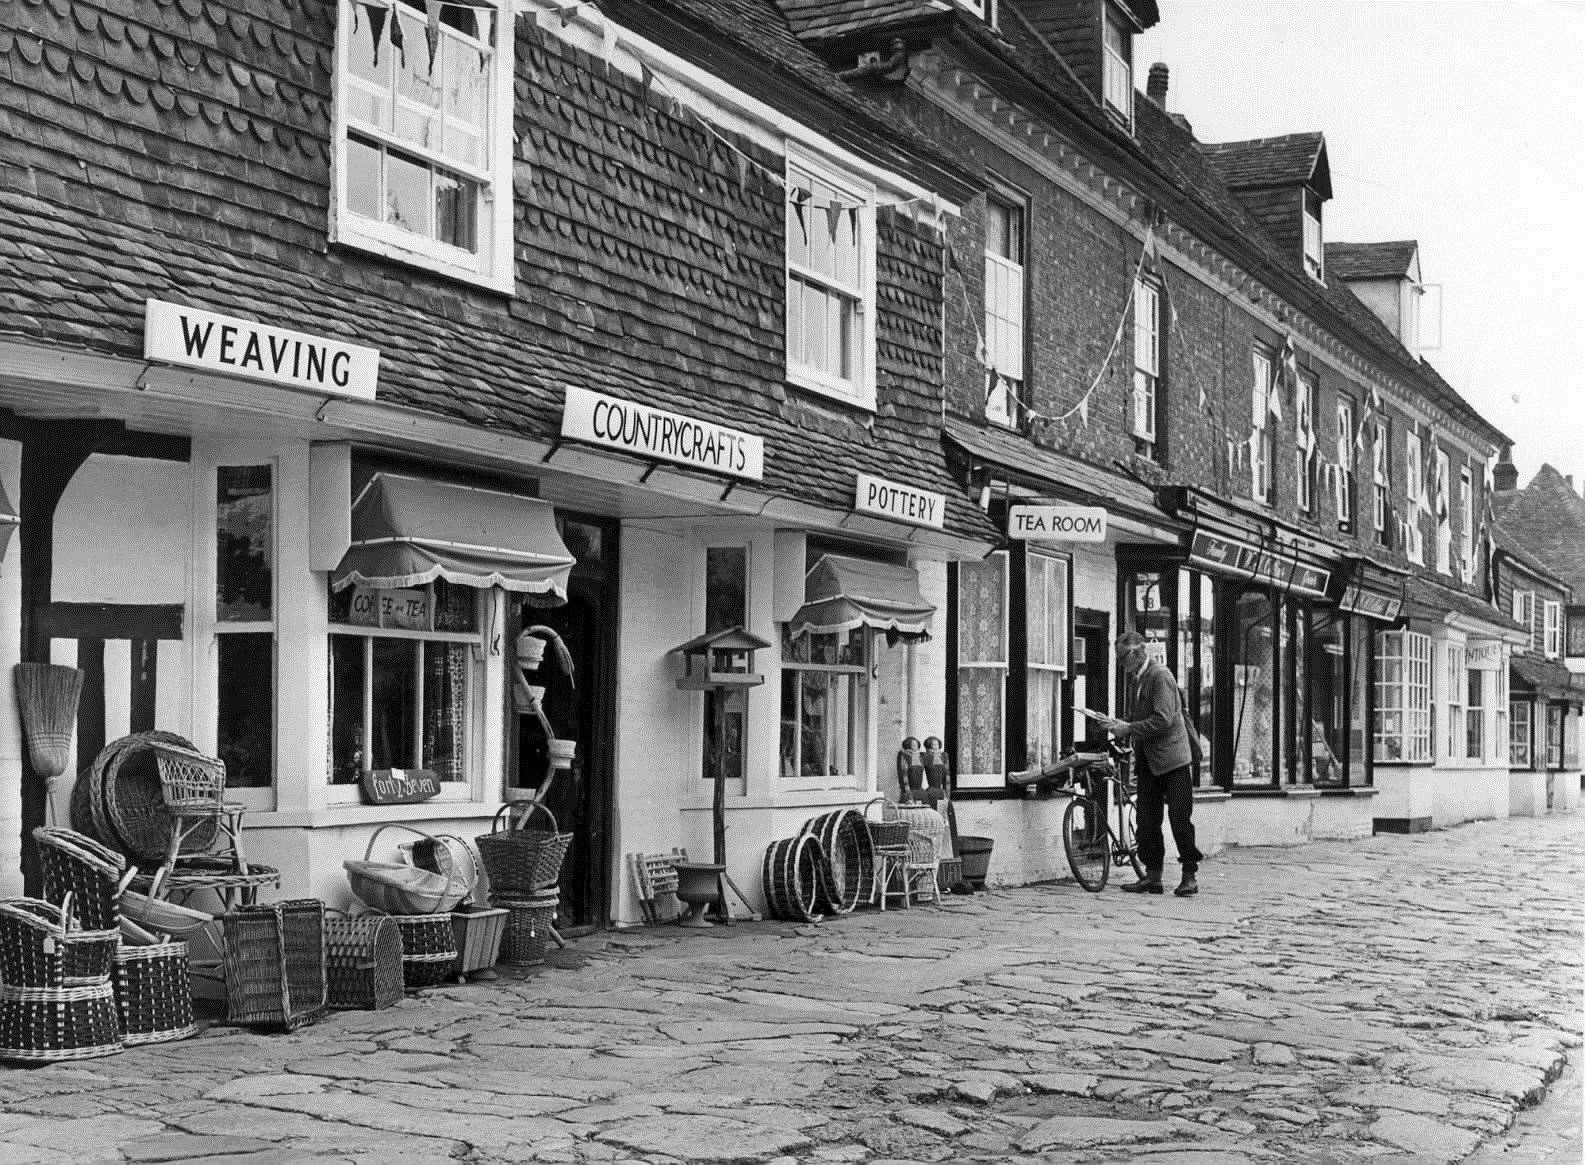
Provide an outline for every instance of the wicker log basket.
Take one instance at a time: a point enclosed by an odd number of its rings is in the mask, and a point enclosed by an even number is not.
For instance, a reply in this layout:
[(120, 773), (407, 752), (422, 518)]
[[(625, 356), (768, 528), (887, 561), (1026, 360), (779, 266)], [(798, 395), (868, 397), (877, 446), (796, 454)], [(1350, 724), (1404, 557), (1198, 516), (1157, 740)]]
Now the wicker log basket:
[(317, 1017), (326, 1006), (324, 903), (317, 899), (299, 899), (263, 905), (243, 905), (224, 916), (224, 972), (228, 1002), (228, 1022), (241, 1025), (260, 1025), (290, 1030)]
[(439, 984), (451, 977), (457, 954), (450, 913), (440, 914), (394, 915), (389, 917), (397, 924), (402, 946), (402, 973), (405, 990), (419, 990)]
[(391, 916), (375, 913), (349, 916), (336, 912), (327, 914), (325, 924), (327, 1005), (336, 1009), (382, 1010), (400, 1001), (404, 993), (404, 972), (402, 938), (398, 924)]
[[(157, 862), (163, 859), (171, 833), (153, 747), (157, 743), (168, 743), (192, 750), (193, 744), (180, 735), (159, 729), (126, 735), (104, 746), (87, 770), (79, 774), (72, 792), (70, 811), (72, 828), (138, 861)], [(216, 824), (207, 822), (188, 837), (182, 852), (201, 853), (214, 843)]]
[(115, 956), (114, 990), (124, 1043), (129, 1046), (177, 1041), (194, 1035), (198, 1030), (194, 1015), (188, 948), (186, 942), (176, 940), (141, 946), (123, 945)]

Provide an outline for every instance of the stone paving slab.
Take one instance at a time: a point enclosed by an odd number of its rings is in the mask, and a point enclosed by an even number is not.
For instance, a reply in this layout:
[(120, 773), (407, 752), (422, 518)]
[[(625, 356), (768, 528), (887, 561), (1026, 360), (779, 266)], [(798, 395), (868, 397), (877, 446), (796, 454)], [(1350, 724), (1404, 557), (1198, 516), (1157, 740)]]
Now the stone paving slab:
[(336, 1013), (286, 1036), (212, 1026), (193, 1039), (98, 1060), (0, 1072), (0, 1162), (346, 1162), (771, 1163), (1143, 1162), (1153, 1165), (1247, 1162), (1483, 1162), (1503, 1146), (1578, 1157), (1578, 1139), (1525, 1131), (1556, 1103), (1547, 1093), (1581, 1047), (1585, 946), (1585, 815), (1559, 815), (1298, 848), (1229, 850), (1204, 866), (1197, 899), (1085, 893), (1069, 883), (996, 890), (907, 911), (866, 911), (816, 924), (758, 923), (701, 931), (661, 928), (591, 935), (550, 954), (546, 966), (484, 983), (435, 987), (384, 1011)]

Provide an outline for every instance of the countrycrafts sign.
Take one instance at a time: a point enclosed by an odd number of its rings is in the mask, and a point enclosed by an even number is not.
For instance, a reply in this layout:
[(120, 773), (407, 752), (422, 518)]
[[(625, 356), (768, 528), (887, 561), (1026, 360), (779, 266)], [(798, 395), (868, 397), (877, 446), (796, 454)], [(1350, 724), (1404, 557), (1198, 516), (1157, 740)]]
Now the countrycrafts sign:
[(566, 391), (561, 431), (563, 437), (613, 448), (637, 455), (752, 480), (763, 478), (764, 440), (756, 435), (569, 385)]
[(338, 340), (280, 328), (150, 298), (146, 303), (144, 358), (216, 373), (252, 378), (322, 394), (368, 400), (375, 400), (380, 358), (378, 350)]

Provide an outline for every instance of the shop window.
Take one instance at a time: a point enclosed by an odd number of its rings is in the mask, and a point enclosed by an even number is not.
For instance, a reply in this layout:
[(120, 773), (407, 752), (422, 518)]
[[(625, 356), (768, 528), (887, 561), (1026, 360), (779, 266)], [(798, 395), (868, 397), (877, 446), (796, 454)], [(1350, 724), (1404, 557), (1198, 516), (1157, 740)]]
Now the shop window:
[(1301, 512), (1313, 514), (1315, 506), (1316, 469), (1315, 402), (1317, 395), (1317, 379), (1310, 372), (1301, 372), (1297, 380), (1295, 404), (1296, 446), (1295, 454), (1296, 472), (1296, 499)]
[(512, 289), (512, 199), (511, 115), (514, 37), (511, 10), (504, 0), (472, 0), (467, 4), (439, 3), (437, 19), (430, 21), (432, 0), (400, 0), (378, 5), (341, 0), (337, 34), (334, 240), (500, 290)]
[(1336, 464), (1334, 480), (1336, 518), (1339, 529), (1346, 532), (1352, 531), (1355, 519), (1355, 454), (1354, 407), (1351, 399), (1340, 397), (1337, 403), (1336, 420)]
[(1467, 688), (1466, 679), (1466, 655), (1464, 647), (1450, 643), (1446, 647), (1446, 661), (1445, 678), (1447, 699), (1445, 755), (1450, 759), (1463, 757), (1464, 701)]
[(1348, 639), (1349, 615), (1335, 609), (1315, 610), (1309, 642), (1309, 660), (1307, 669), (1308, 697), (1309, 780), (1319, 786), (1339, 786), (1348, 783), (1344, 759), (1348, 756), (1347, 735), (1349, 722)]
[(1562, 653), (1562, 603), (1548, 600), (1544, 603), (1543, 614), (1543, 649), (1547, 659), (1557, 659)]
[(1532, 765), (1532, 704), (1526, 700), (1510, 701), (1509, 708), (1510, 734), (1509, 753), (1510, 767), (1517, 769), (1530, 769)]
[(1211, 576), (1187, 569), (1179, 569), (1176, 620), (1178, 628), (1177, 679), (1186, 699), (1191, 729), (1199, 733), (1202, 752), (1202, 762), (1196, 777), (1198, 784), (1209, 784), (1217, 770), (1214, 746), (1217, 703), (1214, 684), (1216, 647), (1215, 618), (1216, 585)]
[(1564, 737), (1565, 709), (1559, 705), (1548, 705), (1546, 709), (1546, 768), (1557, 769), (1563, 767), (1564, 757)]
[(799, 385), (870, 409), (875, 403), (873, 367), (874, 268), (873, 192), (812, 162), (789, 159), (787, 167), (786, 250), (786, 333), (788, 376)]
[(481, 689), (484, 651), (479, 612), (481, 591), (439, 580), (424, 586), (391, 589), (354, 586), (330, 594), (330, 782), (334, 785), (355, 784), (363, 770), (417, 767), (435, 772), (441, 782), (456, 784), (469, 780), (478, 733), (477, 694)]
[(216, 469), (215, 633), (217, 661), (217, 751), (226, 764), (228, 786), (238, 788), (271, 788), (274, 778), (273, 748), (275, 715), (274, 512), (273, 465), (221, 466)]
[(1006, 783), (1006, 691), (1010, 657), (1008, 627), (1008, 551), (997, 552), (978, 562), (956, 563), (957, 592), (956, 727), (958, 788), (1002, 789)]
[(1436, 569), (1442, 574), (1452, 574), (1452, 547), (1453, 533), (1449, 496), (1451, 465), (1448, 452), (1438, 449), (1435, 455), (1435, 495), (1433, 500), (1436, 536)]
[(1162, 298), (1159, 284), (1153, 278), (1143, 277), (1136, 282), (1134, 293), (1134, 377), (1130, 411), (1131, 433), (1135, 440), (1137, 452), (1148, 458), (1159, 459), (1163, 359)]
[(1251, 476), (1251, 496), (1254, 501), (1268, 505), (1274, 502), (1273, 478), (1275, 457), (1276, 428), (1270, 415), (1276, 387), (1273, 378), (1273, 359), (1270, 351), (1257, 345), (1252, 354), (1253, 382), (1251, 400), (1251, 415), (1252, 431), (1248, 442)]
[(1493, 730), (1490, 737), (1493, 745), (1491, 759), (1497, 761), (1506, 761), (1509, 738), (1508, 728), (1509, 676), (1506, 664), (1497, 670), (1490, 673), (1492, 690), (1490, 701), (1493, 715)]
[(1431, 761), (1431, 668), (1432, 644), (1428, 636), (1407, 630), (1378, 633), (1374, 735), (1375, 754), (1379, 760), (1424, 763)]
[(1475, 760), (1484, 758), (1485, 700), (1486, 693), (1485, 672), (1472, 668), (1467, 670), (1467, 702), (1465, 712), (1465, 758)]
[(1003, 425), (1018, 425), (1026, 419), (1024, 413), (1026, 286), (1024, 208), (1008, 200), (992, 196), (987, 199), (985, 254), (985, 303), (986, 417)]
[(1232, 600), (1229, 647), (1232, 676), (1232, 779), (1234, 786), (1261, 786), (1275, 784), (1275, 745), (1278, 726), (1278, 691), (1276, 627), (1277, 605), (1270, 590), (1251, 588), (1238, 592)]
[(870, 631), (860, 627), (844, 633), (807, 633), (794, 638), (788, 634), (789, 624), (783, 624), (781, 646), (781, 718), (780, 773), (783, 778), (822, 778), (814, 784), (826, 787), (835, 776), (850, 784), (862, 767), (860, 762), (866, 722), (864, 702)]
[[(708, 689), (703, 693), (704, 711), (701, 776), (712, 781), (718, 758), (725, 780), (743, 779), (746, 742), (747, 692), (741, 689), (723, 692)], [(706, 548), (705, 634), (747, 626), (748, 614), (747, 600), (748, 548), (742, 545)]]
[(1025, 675), (1026, 725), (1025, 766), (1043, 765), (1056, 758), (1061, 744), (1062, 682), (1067, 673), (1070, 634), (1069, 601), (1069, 565), (1066, 559), (1030, 550), (1025, 563), (1026, 664)]

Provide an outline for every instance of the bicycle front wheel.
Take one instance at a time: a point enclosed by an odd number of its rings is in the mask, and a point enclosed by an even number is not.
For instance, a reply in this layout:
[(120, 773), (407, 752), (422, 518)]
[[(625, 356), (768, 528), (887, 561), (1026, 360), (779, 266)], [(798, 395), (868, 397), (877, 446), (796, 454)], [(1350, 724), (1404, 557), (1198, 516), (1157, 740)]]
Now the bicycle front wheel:
[(1106, 884), (1111, 862), (1111, 840), (1105, 822), (1104, 809), (1096, 802), (1084, 797), (1074, 797), (1065, 808), (1062, 827), (1064, 850), (1075, 880), (1087, 891), (1100, 892)]

